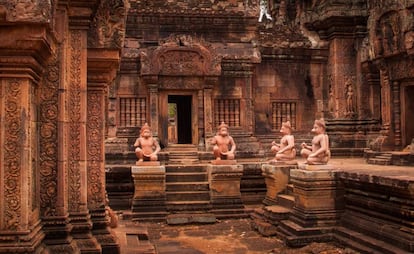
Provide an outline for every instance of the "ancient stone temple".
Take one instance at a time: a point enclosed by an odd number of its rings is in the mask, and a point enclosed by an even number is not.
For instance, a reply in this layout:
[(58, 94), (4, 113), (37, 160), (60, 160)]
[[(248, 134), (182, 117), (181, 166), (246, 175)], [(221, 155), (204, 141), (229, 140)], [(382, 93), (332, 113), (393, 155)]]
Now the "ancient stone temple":
[(104, 141), (106, 134), (106, 111), (109, 86), (115, 77), (119, 64), (125, 29), (127, 3), (122, 1), (45, 1), (0, 1), (1, 40), (0, 45), (0, 114), (1, 118), (0, 193), (0, 253), (118, 253), (119, 245), (115, 236), (109, 227), (108, 209), (105, 190)]
[[(347, 233), (349, 222), (357, 221), (359, 227), (354, 230), (385, 240), (395, 235), (400, 248), (408, 252), (413, 251), (412, 179), (374, 178), (366, 172), (343, 172), (330, 164), (314, 174), (310, 171), (318, 166), (274, 165), (262, 167), (272, 155), (271, 142), (279, 138), (282, 125), (287, 122), (295, 139), (298, 156), (300, 142), (311, 143), (314, 119), (323, 119), (329, 138), (329, 156), (364, 157), (373, 164), (414, 165), (414, 47), (414, 0), (71, 0), (67, 1), (51, 0), (25, 1), (0, 0), (0, 253), (121, 253), (120, 244), (110, 226), (111, 209), (131, 210), (133, 221), (173, 221), (191, 219), (210, 222), (220, 218), (248, 217), (245, 204), (279, 205), (278, 195), (290, 189), (296, 196), (294, 211), (285, 208), (280, 230), (288, 243), (299, 244), (316, 239), (331, 240), (335, 232)], [(134, 142), (145, 124), (150, 126), (152, 135), (160, 145), (158, 170), (141, 171), (136, 162)], [(212, 139), (223, 121), (237, 145), (234, 165), (225, 170), (212, 167), (213, 151)], [(312, 228), (316, 235), (306, 238), (302, 236), (319, 222), (328, 228)], [(319, 192), (331, 199), (324, 207), (319, 206), (324, 200), (311, 191)], [(386, 233), (377, 235), (383, 225), (392, 222), (392, 228)], [(199, 217), (176, 218), (184, 213), (198, 213)], [(321, 185), (311, 185), (308, 180), (313, 177)], [(264, 211), (273, 216), (276, 210), (268, 207)], [(375, 209), (386, 210), (387, 216), (375, 213)], [(288, 235), (294, 227), (296, 235)]]
[(118, 76), (109, 98), (108, 147), (113, 142), (117, 146), (127, 143), (122, 150), (130, 150), (130, 143), (138, 134), (139, 126), (149, 122), (162, 147), (167, 148), (177, 144), (191, 144), (200, 152), (209, 150), (208, 140), (214, 135), (214, 127), (224, 121), (229, 124), (236, 139), (243, 141), (239, 151), (240, 156), (255, 157), (267, 150), (268, 138), (276, 136), (283, 121), (289, 120), (298, 138), (307, 139), (314, 119), (324, 118), (331, 137), (333, 155), (362, 155), (366, 147), (376, 151), (400, 150), (410, 144), (414, 134), (412, 124), (409, 120), (413, 113), (410, 106), (412, 70), (412, 14), (410, 1), (265, 1), (272, 20), (263, 16), (259, 23), (259, 0), (247, 1), (130, 1), (124, 46)]

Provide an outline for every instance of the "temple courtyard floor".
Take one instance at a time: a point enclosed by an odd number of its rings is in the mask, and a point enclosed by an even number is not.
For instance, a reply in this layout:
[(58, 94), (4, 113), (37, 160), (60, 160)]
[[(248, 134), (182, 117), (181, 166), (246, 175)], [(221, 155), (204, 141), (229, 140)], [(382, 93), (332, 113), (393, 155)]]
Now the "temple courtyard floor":
[[(253, 229), (250, 218), (223, 220), (219, 220), (215, 223), (207, 224), (169, 225), (165, 223), (146, 223), (133, 224), (127, 219), (123, 219), (122, 211), (117, 211), (119, 214), (118, 226), (113, 229), (116, 233), (120, 241), (122, 254), (137, 253), (180, 254), (208, 254), (218, 253), (247, 254), (279, 253), (283, 254), (302, 254), (306, 253), (333, 254), (353, 254), (358, 253), (348, 248), (332, 243), (313, 243), (307, 246), (300, 248), (292, 248), (286, 247), (282, 241), (276, 236), (268, 237), (263, 236)], [(364, 159), (360, 158), (334, 158), (330, 160), (329, 164), (344, 171), (362, 173), (372, 177), (381, 176), (387, 178), (414, 181), (414, 167), (372, 165), (366, 164)], [(250, 211), (255, 208), (262, 206), (259, 203), (256, 207), (248, 206), (245, 208)]]

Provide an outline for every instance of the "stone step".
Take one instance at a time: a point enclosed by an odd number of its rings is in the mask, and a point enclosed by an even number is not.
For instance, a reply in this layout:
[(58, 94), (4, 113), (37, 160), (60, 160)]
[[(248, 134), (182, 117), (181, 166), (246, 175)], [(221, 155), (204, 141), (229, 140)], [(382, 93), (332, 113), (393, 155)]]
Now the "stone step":
[(168, 160), (167, 165), (194, 165), (198, 163), (199, 163), (198, 157), (197, 159), (169, 159), (169, 162)]
[(375, 158), (371, 158), (367, 160), (368, 165), (369, 164), (380, 165), (391, 165), (391, 161), (387, 159), (379, 159)]
[(411, 251), (409, 251), (398, 248), (398, 247), (374, 238), (362, 233), (343, 227), (337, 227), (335, 231), (335, 238), (337, 241), (363, 253), (368, 253), (381, 254), (379, 253), (388, 254), (397, 254), (414, 253)]
[(197, 173), (198, 172), (190, 173), (168, 173), (170, 172), (166, 173), (166, 181), (167, 183), (174, 182), (203, 182), (208, 180), (207, 178), (207, 174), (203, 172)]
[(164, 222), (167, 215), (167, 212), (161, 212), (163, 211), (157, 212), (153, 211), (149, 212), (139, 211), (131, 211), (133, 212), (132, 219), (133, 222)]
[(295, 197), (293, 195), (283, 194), (278, 194), (277, 197), (277, 203), (281, 206), (288, 208), (293, 208), (295, 201)]
[(266, 219), (266, 220), (271, 222), (272, 224), (277, 225), (279, 224), (279, 221), (283, 220), (287, 220), (292, 210), (283, 206), (277, 205), (273, 205), (271, 206), (266, 206), (263, 208), (264, 212), (264, 216)]
[(306, 228), (301, 226), (290, 220), (282, 220), (278, 228), (278, 236), (285, 241), (286, 244), (291, 247), (301, 247), (309, 244), (313, 242), (329, 242), (333, 240), (333, 235), (328, 232), (332, 231), (332, 227), (327, 227), (319, 226)]
[(180, 213), (178, 214), (171, 214), (167, 216), (166, 221), (167, 219), (167, 224), (173, 225), (190, 224), (196, 223), (207, 224), (215, 223), (216, 221), (216, 217), (214, 214), (210, 213)]
[(203, 172), (205, 173), (207, 172), (207, 168), (206, 165), (167, 165), (166, 168), (166, 173), (199, 173)]
[(209, 201), (210, 199), (210, 192), (208, 191), (196, 191), (198, 192), (190, 191), (178, 191), (174, 192), (170, 191), (166, 193), (167, 199), (169, 201)]
[(199, 182), (170, 182), (166, 183), (166, 190), (167, 192), (172, 191), (209, 191), (209, 185), (208, 181), (201, 181)]
[(267, 236), (265, 237), (272, 236), (273, 236), (277, 234), (277, 227), (272, 224), (267, 222), (263, 220), (257, 219), (253, 219), (252, 222), (252, 227), (258, 231), (262, 236)]
[(289, 195), (293, 195), (294, 187), (294, 185), (290, 183), (286, 186), (285, 194)]
[(117, 230), (117, 234), (118, 238), (121, 243), (121, 252), (127, 254), (138, 253), (153, 254), (157, 253), (153, 244), (149, 241), (149, 237), (148, 233), (147, 228), (134, 223), (129, 223), (125, 225), (120, 225), (121, 229)]
[(212, 208), (211, 207), (210, 201), (203, 201), (197, 200), (199, 201), (168, 201), (166, 202), (167, 210), (170, 212), (183, 212), (188, 211), (192, 212), (197, 211), (208, 211)]

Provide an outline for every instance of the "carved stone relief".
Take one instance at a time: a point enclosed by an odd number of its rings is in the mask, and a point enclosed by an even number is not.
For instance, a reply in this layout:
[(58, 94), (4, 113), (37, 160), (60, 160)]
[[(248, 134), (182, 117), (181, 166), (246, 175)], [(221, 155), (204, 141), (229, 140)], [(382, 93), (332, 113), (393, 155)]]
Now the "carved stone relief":
[(3, 195), (4, 199), (4, 204), (3, 229), (10, 230), (18, 230), (21, 216), (21, 201), (20, 197), (21, 193), (21, 184), (20, 180), (21, 176), (21, 156), (19, 148), (21, 144), (22, 129), (20, 116), (22, 112), (21, 101), (22, 92), (21, 89), (21, 83), (16, 79), (14, 80), (10, 80), (5, 84), (4, 105), (4, 119), (6, 127), (4, 131), (4, 145), (3, 149), (4, 157), (4, 161), (2, 167), (4, 167), (4, 191)]
[(80, 100), (81, 78), (81, 50), (82, 46), (81, 39), (81, 32), (78, 30), (72, 30), (70, 33), (70, 48), (71, 52), (70, 59), (70, 74), (69, 102), (69, 112), (70, 116), (69, 121), (69, 145), (68, 149), (69, 183), (69, 211), (80, 211), (81, 201), (80, 193), (81, 183), (80, 167), (81, 151), (81, 104)]
[(41, 88), (40, 117), (40, 153), (40, 192), (41, 212), (42, 216), (53, 216), (57, 215), (56, 207), (57, 203), (58, 167), (57, 169), (58, 153), (58, 105), (58, 101), (60, 73), (59, 59), (60, 53), (53, 55), (53, 56), (48, 65), (46, 75)]
[(52, 4), (56, 1), (40, 0), (36, 1), (14, 0), (6, 0), (0, 2), (0, 20), (4, 19), (11, 22), (23, 21), (38, 22), (47, 22), (51, 20), (52, 12), (51, 8)]
[(113, 0), (105, 0), (100, 2), (100, 5), (96, 15), (93, 21), (91, 30), (90, 31), (90, 36), (88, 36), (88, 45), (91, 47), (101, 47), (118, 48), (122, 48), (125, 35), (126, 23), (126, 17), (129, 6), (127, 1)]
[(88, 90), (87, 128), (87, 140), (88, 162), (88, 208), (98, 208), (103, 206), (105, 201), (105, 190), (103, 189), (104, 185), (104, 177), (101, 172), (103, 153), (103, 149), (102, 145), (103, 141), (103, 123), (101, 119), (103, 116), (102, 101), (104, 97), (103, 91), (94, 91)]

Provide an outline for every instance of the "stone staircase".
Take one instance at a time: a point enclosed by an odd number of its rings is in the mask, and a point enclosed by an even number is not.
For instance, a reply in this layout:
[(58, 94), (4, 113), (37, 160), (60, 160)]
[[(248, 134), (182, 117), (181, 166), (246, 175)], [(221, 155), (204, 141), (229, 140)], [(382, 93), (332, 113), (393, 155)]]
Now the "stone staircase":
[(391, 153), (383, 152), (382, 153), (378, 153), (374, 156), (370, 158), (367, 159), (367, 163), (369, 164), (382, 165), (391, 165), (392, 163), (392, 155)]
[(256, 208), (252, 214), (251, 212), (252, 225), (261, 235), (266, 236), (273, 236), (278, 234), (278, 226), (280, 221), (288, 219), (292, 209), (294, 205), (295, 200), (293, 194), (293, 184), (289, 183), (284, 191), (277, 195), (276, 202), (272, 202), (264, 200), (265, 206), (260, 208)]
[(170, 165), (177, 165), (175, 164), (182, 165), (197, 164), (200, 162), (199, 159), (197, 147), (195, 145), (187, 144), (169, 144), (168, 148), (164, 151), (168, 153), (169, 160), (166, 162)]
[(210, 212), (211, 208), (207, 169), (205, 165), (166, 165), (166, 202), (168, 214), (167, 219), (168, 224), (202, 223), (214, 223), (216, 220), (215, 216)]

